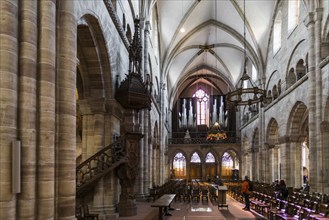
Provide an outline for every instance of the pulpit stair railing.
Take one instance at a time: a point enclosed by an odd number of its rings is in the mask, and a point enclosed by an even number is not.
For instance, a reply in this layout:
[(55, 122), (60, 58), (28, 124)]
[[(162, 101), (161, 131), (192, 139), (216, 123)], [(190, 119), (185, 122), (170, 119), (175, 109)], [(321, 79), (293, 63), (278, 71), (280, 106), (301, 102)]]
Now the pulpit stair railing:
[(124, 137), (120, 137), (116, 142), (102, 149), (77, 166), (76, 171), (76, 195), (79, 197), (92, 188), (97, 181), (106, 174), (120, 165), (126, 162), (126, 157), (124, 148), (125, 146), (125, 141)]

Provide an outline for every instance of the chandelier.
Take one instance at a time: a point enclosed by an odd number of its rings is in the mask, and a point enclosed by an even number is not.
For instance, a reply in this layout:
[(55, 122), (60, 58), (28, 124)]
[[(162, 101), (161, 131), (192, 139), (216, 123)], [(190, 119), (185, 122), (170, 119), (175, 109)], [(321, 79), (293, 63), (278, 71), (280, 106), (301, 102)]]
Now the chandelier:
[(266, 100), (266, 91), (256, 86), (255, 84), (247, 73), (246, 68), (246, 63), (247, 59), (246, 52), (246, 27), (245, 22), (246, 24), (245, 7), (245, 0), (244, 1), (244, 59), (245, 57), (244, 66), (244, 70), (242, 76), (238, 82), (236, 90), (227, 93), (226, 99), (228, 104), (236, 107), (238, 106), (249, 105), (249, 107), (254, 104), (261, 103), (261, 107), (262, 107)]

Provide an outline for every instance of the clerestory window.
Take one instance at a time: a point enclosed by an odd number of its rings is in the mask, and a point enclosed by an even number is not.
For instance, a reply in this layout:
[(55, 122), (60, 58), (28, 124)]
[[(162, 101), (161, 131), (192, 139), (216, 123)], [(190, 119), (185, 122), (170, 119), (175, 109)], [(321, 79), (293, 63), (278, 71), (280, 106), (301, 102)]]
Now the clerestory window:
[(273, 53), (275, 54), (281, 47), (281, 36), (282, 22), (281, 11), (279, 11), (276, 16), (274, 23), (273, 32)]
[(290, 34), (298, 24), (299, 12), (299, 0), (289, 0), (288, 3), (288, 34)]

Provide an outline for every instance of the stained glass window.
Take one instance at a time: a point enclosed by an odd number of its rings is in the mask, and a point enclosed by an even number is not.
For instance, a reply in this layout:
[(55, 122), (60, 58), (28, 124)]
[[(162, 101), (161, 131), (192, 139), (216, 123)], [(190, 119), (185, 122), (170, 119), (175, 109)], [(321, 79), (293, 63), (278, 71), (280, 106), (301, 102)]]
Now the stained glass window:
[(226, 152), (225, 152), (222, 157), (222, 165), (226, 167), (230, 167), (233, 166), (233, 160), (230, 154)]
[(174, 157), (173, 161), (173, 165), (174, 173), (175, 177), (184, 177), (186, 174), (186, 160), (185, 156), (181, 153), (177, 153)]
[(189, 162), (194, 163), (200, 163), (201, 161), (200, 157), (197, 152), (194, 152), (191, 158), (191, 161)]
[(210, 96), (201, 89), (198, 89), (193, 96), (197, 98), (197, 123), (198, 125), (202, 125), (206, 124), (207, 120), (206, 119), (207, 112), (207, 108), (209, 97)]
[(206, 160), (205, 158), (206, 163), (215, 163), (215, 158), (213, 154), (209, 152), (206, 156)]

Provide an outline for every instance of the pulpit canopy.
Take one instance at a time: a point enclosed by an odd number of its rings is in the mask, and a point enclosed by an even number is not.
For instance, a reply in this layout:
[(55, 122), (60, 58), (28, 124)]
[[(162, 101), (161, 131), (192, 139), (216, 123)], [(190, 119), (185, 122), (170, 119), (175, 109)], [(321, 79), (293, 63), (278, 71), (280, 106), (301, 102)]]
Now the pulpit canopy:
[(150, 110), (151, 106), (151, 102), (150, 87), (151, 83), (149, 78), (150, 77), (146, 76), (147, 79), (145, 84), (144, 82), (141, 73), (140, 65), (142, 60), (141, 57), (141, 48), (142, 50), (140, 39), (140, 23), (138, 17), (135, 20), (135, 31), (133, 39), (129, 48), (129, 70), (127, 75), (126, 73), (126, 78), (123, 80), (118, 88), (116, 88), (115, 99), (125, 108), (138, 110), (147, 108)]

